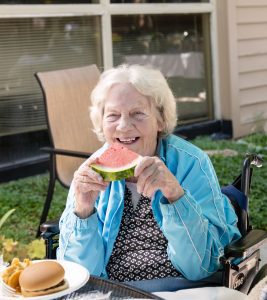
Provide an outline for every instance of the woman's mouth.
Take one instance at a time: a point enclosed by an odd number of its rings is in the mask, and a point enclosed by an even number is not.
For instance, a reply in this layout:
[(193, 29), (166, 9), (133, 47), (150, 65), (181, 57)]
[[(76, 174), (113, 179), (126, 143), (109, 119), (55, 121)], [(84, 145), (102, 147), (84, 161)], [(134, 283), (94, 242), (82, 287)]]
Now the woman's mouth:
[(117, 138), (117, 141), (124, 144), (132, 144), (136, 142), (139, 138), (140, 137), (136, 137), (132, 138)]

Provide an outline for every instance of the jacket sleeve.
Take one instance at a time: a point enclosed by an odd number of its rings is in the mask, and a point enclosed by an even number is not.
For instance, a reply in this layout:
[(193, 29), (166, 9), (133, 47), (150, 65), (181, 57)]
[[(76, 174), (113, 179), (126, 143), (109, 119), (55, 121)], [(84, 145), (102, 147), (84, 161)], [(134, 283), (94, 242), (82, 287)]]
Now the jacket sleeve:
[(236, 226), (237, 218), (227, 198), (221, 192), (215, 172), (211, 163), (207, 155), (204, 152), (201, 157), (193, 160), (188, 164), (189, 160), (184, 160), (184, 162), (177, 167), (177, 172), (176, 177), (185, 191), (185, 195), (171, 205), (163, 196), (160, 201), (160, 208), (163, 216), (161, 229), (168, 240), (168, 255), (174, 266), (189, 280), (198, 280), (209, 276), (220, 268), (219, 258), (224, 254), (224, 247), (233, 240), (239, 238), (240, 234)]
[(57, 250), (57, 259), (63, 259), (79, 263), (88, 269), (91, 274), (98, 275), (100, 276), (104, 268), (104, 248), (103, 243), (99, 229), (99, 221), (96, 210), (90, 217), (83, 219), (78, 218), (73, 212), (75, 198), (73, 186), (71, 186), (69, 192), (65, 209), (60, 219), (59, 225), (60, 229), (59, 246)]

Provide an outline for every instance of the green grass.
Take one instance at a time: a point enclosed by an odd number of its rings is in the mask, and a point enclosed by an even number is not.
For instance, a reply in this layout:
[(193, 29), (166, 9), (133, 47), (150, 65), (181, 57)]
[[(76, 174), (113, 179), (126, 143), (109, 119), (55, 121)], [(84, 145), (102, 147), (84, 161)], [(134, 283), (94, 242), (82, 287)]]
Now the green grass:
[[(48, 183), (48, 174), (44, 174), (2, 184), (0, 184), (0, 217), (10, 209), (15, 208), (17, 209), (10, 217), (1, 229), (0, 235), (4, 234), (5, 236), (19, 241), (28, 242), (34, 239), (46, 194)], [(241, 169), (243, 160), (247, 152), (260, 152), (266, 159), (267, 155), (267, 136), (263, 134), (255, 134), (238, 141), (227, 140), (213, 141), (208, 137), (200, 137), (192, 141), (195, 144), (204, 150), (208, 150), (215, 149), (219, 150), (226, 149), (232, 149), (237, 151), (239, 155), (232, 157), (224, 157), (219, 155), (213, 156), (211, 158), (221, 185), (225, 185), (231, 182), (237, 176)], [(250, 212), (252, 223), (255, 228), (267, 229), (267, 161), (263, 167), (255, 170), (252, 182), (252, 188), (250, 198)], [(49, 215), (49, 219), (54, 219), (59, 217), (64, 208), (67, 194), (67, 190), (57, 183)]]
[(253, 174), (250, 196), (249, 209), (251, 222), (254, 228), (267, 230), (267, 152), (267, 134), (254, 134), (241, 140), (235, 141), (224, 140), (218, 141), (212, 141), (207, 137), (202, 137), (196, 139), (192, 142), (204, 150), (211, 149), (232, 149), (237, 151), (239, 155), (231, 157), (212, 156), (211, 159), (217, 174), (221, 186), (225, 185), (233, 181), (234, 178), (238, 175), (242, 168), (243, 164), (243, 160), (247, 152), (248, 153), (261, 153), (265, 162), (261, 168), (255, 168)]
[[(39, 175), (5, 183), (0, 185), (0, 200), (1, 204), (0, 211), (0, 217), (11, 208), (15, 208), (16, 210), (9, 218), (1, 229), (0, 235), (4, 234), (7, 237), (20, 241), (28, 242), (34, 239), (36, 234), (42, 210), (46, 195), (48, 184), (48, 174)], [(67, 189), (63, 188), (57, 181), (53, 199), (50, 209), (48, 219), (50, 220), (58, 218), (63, 211), (67, 195)]]

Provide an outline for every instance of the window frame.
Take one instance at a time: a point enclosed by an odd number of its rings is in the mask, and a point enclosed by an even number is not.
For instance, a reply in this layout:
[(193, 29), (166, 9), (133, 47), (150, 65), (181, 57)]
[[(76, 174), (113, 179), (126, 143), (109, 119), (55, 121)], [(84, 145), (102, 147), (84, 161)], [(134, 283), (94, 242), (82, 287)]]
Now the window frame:
[(207, 79), (212, 81), (212, 92), (211, 99), (213, 107), (213, 114), (214, 118), (220, 118), (221, 114), (220, 108), (218, 71), (217, 42), (216, 4), (216, 0), (212, 0), (208, 3), (147, 3), (139, 4), (135, 3), (131, 4), (126, 3), (118, 4), (111, 4), (109, 0), (100, 0), (99, 4), (44, 4), (4, 5), (0, 5), (0, 18), (53, 17), (76, 16), (101, 16), (101, 21), (102, 53), (104, 70), (113, 67), (113, 59), (112, 28), (111, 19), (113, 15), (154, 14), (199, 14), (208, 13), (210, 16), (210, 26), (211, 60), (211, 76)]

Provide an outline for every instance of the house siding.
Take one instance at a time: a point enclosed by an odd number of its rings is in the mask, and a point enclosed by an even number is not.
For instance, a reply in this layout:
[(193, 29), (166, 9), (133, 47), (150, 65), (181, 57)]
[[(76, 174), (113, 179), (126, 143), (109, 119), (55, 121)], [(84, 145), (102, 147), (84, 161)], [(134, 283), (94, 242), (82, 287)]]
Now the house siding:
[(267, 0), (227, 0), (228, 25), (229, 51), (230, 63), (229, 67), (231, 91), (231, 118), (233, 122), (233, 130), (235, 138), (246, 135), (254, 131), (261, 130), (264, 126), (267, 131), (267, 36)]

